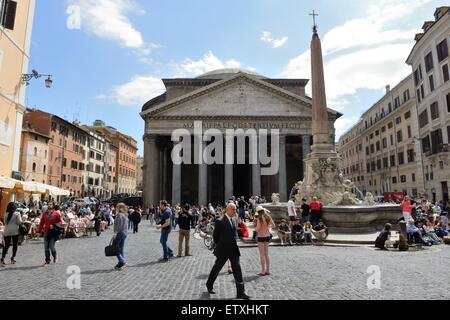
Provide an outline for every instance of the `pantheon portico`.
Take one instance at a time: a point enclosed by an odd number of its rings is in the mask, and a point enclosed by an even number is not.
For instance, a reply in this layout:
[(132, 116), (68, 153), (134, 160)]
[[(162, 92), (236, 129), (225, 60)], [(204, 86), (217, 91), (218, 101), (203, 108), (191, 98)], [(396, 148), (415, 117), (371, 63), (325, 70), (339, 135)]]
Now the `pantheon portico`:
[[(141, 115), (145, 122), (144, 147), (144, 205), (157, 204), (162, 198), (173, 204), (184, 203), (205, 205), (210, 202), (215, 203), (222, 203), (233, 195), (249, 197), (253, 195), (262, 195), (269, 199), (272, 193), (280, 193), (281, 201), (286, 201), (292, 187), (298, 181), (303, 180), (305, 170), (303, 161), (309, 153), (312, 142), (312, 100), (304, 94), (308, 80), (300, 79), (270, 79), (249, 71), (237, 69), (222, 69), (205, 74), (196, 78), (174, 79), (162, 79), (166, 88), (165, 93), (147, 102), (143, 107)], [(237, 164), (238, 153), (235, 145), (234, 164), (173, 164), (171, 155), (174, 144), (172, 137), (173, 130), (184, 129), (194, 133), (194, 122), (201, 122), (204, 131), (211, 129), (219, 130), (225, 134), (227, 129), (259, 130), (264, 129), (278, 129), (280, 134), (279, 147), (279, 171), (276, 175), (268, 176), (261, 175), (261, 166), (259, 161), (255, 164), (250, 164), (248, 142), (245, 154), (238, 155), (246, 160), (244, 164)], [(338, 112), (328, 109), (330, 142), (334, 137), (334, 122), (342, 115)], [(204, 148), (206, 141), (194, 141)]]

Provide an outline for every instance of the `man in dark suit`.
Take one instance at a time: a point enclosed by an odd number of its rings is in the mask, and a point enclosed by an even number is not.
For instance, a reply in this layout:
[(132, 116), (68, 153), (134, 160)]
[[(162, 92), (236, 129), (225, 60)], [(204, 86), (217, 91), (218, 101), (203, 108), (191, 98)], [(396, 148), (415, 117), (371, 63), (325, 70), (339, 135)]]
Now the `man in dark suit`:
[(239, 262), (240, 252), (236, 241), (237, 237), (237, 227), (232, 218), (236, 216), (236, 206), (233, 202), (227, 206), (225, 215), (221, 219), (216, 220), (214, 228), (213, 238), (215, 245), (214, 255), (216, 256), (216, 261), (211, 271), (206, 285), (209, 293), (211, 294), (215, 294), (213, 287), (215, 281), (220, 271), (228, 260), (230, 260), (236, 284), (237, 292), (237, 298), (240, 299), (250, 300), (249, 296), (245, 294), (245, 290), (243, 280), (241, 267)]

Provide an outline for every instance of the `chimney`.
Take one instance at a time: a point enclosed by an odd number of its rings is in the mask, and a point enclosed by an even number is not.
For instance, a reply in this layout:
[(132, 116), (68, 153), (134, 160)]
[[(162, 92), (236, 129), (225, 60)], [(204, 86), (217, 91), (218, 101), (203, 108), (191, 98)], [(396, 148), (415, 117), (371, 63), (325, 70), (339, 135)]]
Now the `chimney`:
[(386, 88), (386, 94), (388, 94), (391, 90), (390, 85), (387, 85)]

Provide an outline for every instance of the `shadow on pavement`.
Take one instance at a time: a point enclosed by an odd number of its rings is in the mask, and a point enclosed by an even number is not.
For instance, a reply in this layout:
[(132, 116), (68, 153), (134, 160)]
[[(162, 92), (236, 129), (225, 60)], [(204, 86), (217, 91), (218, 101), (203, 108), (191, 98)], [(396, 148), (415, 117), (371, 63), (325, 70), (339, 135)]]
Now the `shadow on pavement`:
[(100, 270), (95, 270), (82, 272), (81, 275), (90, 275), (101, 274), (105, 274), (117, 272), (117, 271), (111, 268), (112, 269)]
[(20, 267), (11, 267), (11, 266), (0, 269), (0, 272), (11, 271), (24, 271), (37, 269), (41, 269), (45, 268), (41, 265), (37, 265), (39, 266)]

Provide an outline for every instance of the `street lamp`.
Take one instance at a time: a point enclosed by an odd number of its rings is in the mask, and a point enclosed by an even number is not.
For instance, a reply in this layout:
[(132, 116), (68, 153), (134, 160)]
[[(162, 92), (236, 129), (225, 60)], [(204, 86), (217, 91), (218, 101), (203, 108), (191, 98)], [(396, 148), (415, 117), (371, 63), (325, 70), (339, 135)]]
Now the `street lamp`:
[(28, 86), (31, 79), (35, 78), (36, 79), (40, 78), (41, 77), (47, 77), (47, 79), (45, 79), (45, 85), (47, 88), (51, 88), (53, 82), (51, 79), (52, 76), (50, 75), (46, 75), (40, 74), (35, 70), (33, 69), (31, 74), (22, 74), (22, 82)]

